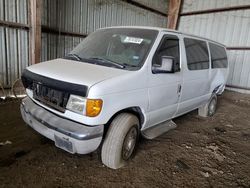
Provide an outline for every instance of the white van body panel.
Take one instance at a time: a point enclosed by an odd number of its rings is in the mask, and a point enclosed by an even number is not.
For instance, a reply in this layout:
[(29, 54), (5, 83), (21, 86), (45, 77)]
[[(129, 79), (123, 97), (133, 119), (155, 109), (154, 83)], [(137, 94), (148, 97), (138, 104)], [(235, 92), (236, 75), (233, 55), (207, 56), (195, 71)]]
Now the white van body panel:
[(146, 116), (148, 106), (147, 85), (147, 78), (146, 71), (147, 69), (145, 65), (141, 70), (137, 71), (132, 71), (126, 74), (121, 75), (116, 77), (118, 79), (108, 79), (94, 85), (89, 88), (88, 98), (99, 99), (103, 99), (103, 109), (110, 109), (108, 110), (103, 110), (97, 117), (89, 119), (88, 122), (91, 125), (97, 121), (101, 123), (99, 124), (104, 124), (108, 122), (111, 117), (118, 112), (125, 109), (132, 107), (139, 107), (145, 116), (145, 121), (147, 121), (147, 114)]
[[(214, 89), (220, 86), (225, 86), (226, 80), (227, 82), (228, 74), (229, 74), (228, 69), (213, 69), (211, 70), (210, 85), (210, 92), (213, 92)], [(219, 91), (219, 92), (223, 92), (225, 88), (220, 88), (223, 89), (223, 91)]]
[[(185, 37), (203, 40), (199, 38), (171, 31), (167, 32), (164, 30), (159, 33), (143, 66), (139, 71), (130, 71), (109, 67), (63, 59), (57, 59), (30, 66), (27, 69), (32, 72), (50, 78), (78, 84), (86, 85), (89, 87), (88, 94), (88, 98), (93, 99), (97, 98), (103, 100), (103, 111), (96, 117), (88, 117), (80, 115), (66, 109), (64, 113), (59, 112), (43, 104), (36, 101), (40, 105), (54, 113), (85, 124), (93, 126), (97, 124), (105, 124), (116, 113), (124, 109), (132, 107), (139, 107), (143, 113), (144, 117), (144, 122), (142, 129), (147, 128), (167, 120), (178, 116), (199, 107), (209, 99), (214, 88), (221, 85), (225, 85), (228, 73), (228, 69), (210, 69), (195, 71), (188, 70), (186, 59), (185, 49), (183, 39)], [(152, 59), (157, 48), (162, 38), (165, 34), (176, 35), (180, 41), (180, 53), (181, 71), (174, 74), (152, 74)], [(28, 95), (32, 98), (32, 91), (27, 91)], [(181, 85), (181, 92), (177, 93), (179, 85)]]
[[(225, 84), (227, 81), (227, 80), (229, 73), (229, 68), (219, 68), (215, 69), (210, 69), (210, 84), (209, 82), (210, 89), (209, 91), (210, 93), (214, 91), (215, 88), (218, 88), (217, 94), (222, 94), (225, 88)], [(209, 47), (210, 62), (210, 68), (211, 66), (211, 52)], [(224, 46), (224, 48), (226, 52), (226, 48)], [(214, 43), (217, 45), (218, 45), (218, 43)], [(214, 42), (209, 42), (212, 43)], [(222, 45), (221, 47), (223, 47)]]
[(178, 110), (175, 116), (176, 117), (194, 109), (200, 106), (209, 99), (211, 95), (210, 90), (210, 69), (198, 70), (199, 71), (193, 70), (189, 70), (187, 64), (186, 52), (184, 43), (184, 39), (185, 37), (193, 39), (197, 39), (196, 37), (192, 37), (183, 35), (182, 34), (180, 43), (181, 43), (182, 52), (181, 57), (182, 55), (182, 69), (183, 73), (182, 80), (182, 90), (179, 102)]
[[(103, 109), (110, 109), (101, 112), (97, 117), (89, 117), (78, 114), (66, 109), (64, 113), (60, 112), (41, 103), (33, 98), (33, 92), (27, 88), (27, 95), (33, 100), (41, 106), (51, 111), (56, 114), (79, 122), (88, 125), (95, 126), (97, 121), (99, 126), (101, 124), (106, 124), (113, 115), (119, 111), (131, 107), (139, 107), (144, 114), (146, 119), (146, 113), (148, 106), (148, 99), (146, 86), (147, 84), (146, 80), (146, 76), (144, 75), (145, 71), (140, 71), (141, 75), (138, 78), (138, 74), (134, 74), (136, 73), (127, 71), (127, 74), (123, 74), (117, 77), (116, 81), (109, 79), (104, 80), (93, 85), (89, 88), (88, 99), (103, 99)], [(135, 79), (137, 84), (130, 84), (135, 83)]]
[(50, 78), (67, 82), (73, 83), (90, 86), (106, 79), (107, 79), (124, 74), (130, 72), (125, 70), (113, 68), (86, 63), (72, 60), (62, 59), (56, 59), (52, 60), (37, 64), (30, 66), (27, 69), (32, 72), (46, 77)]
[[(54, 109), (34, 99), (32, 90), (26, 89), (28, 97), (37, 105), (60, 117), (88, 126), (93, 127), (107, 124), (116, 114), (129, 108), (136, 108), (140, 109), (141, 116), (143, 116), (143, 121), (141, 124), (141, 131), (198, 108), (208, 102), (213, 92), (220, 94), (223, 92), (228, 74), (228, 68), (223, 68), (211, 69), (211, 55), (208, 47), (210, 60), (209, 69), (195, 71), (188, 69), (185, 46), (183, 39), (186, 37), (205, 41), (207, 45), (213, 41), (180, 33), (180, 32), (169, 30), (162, 28), (132, 27), (123, 27), (126, 28), (138, 28), (159, 30), (159, 33), (144, 61), (143, 65), (139, 70), (133, 71), (81, 62), (63, 59), (57, 59), (30, 66), (26, 69), (31, 72), (49, 78), (75, 84), (84, 85), (88, 88), (86, 98), (91, 99), (101, 99), (103, 103), (102, 109), (99, 115), (95, 117), (90, 117), (65, 109), (64, 113)], [(179, 40), (180, 64), (180, 71), (173, 73), (156, 74), (152, 73), (152, 63), (154, 55), (164, 35), (176, 35)]]
[[(155, 43), (157, 44), (154, 49), (154, 54), (153, 52), (150, 58), (151, 58), (147, 63), (149, 64), (148, 75), (148, 86), (149, 106), (149, 110), (148, 108), (149, 114), (148, 113), (149, 119), (148, 117), (149, 121), (145, 127), (146, 128), (148, 128), (160, 123), (164, 121), (166, 121), (166, 119), (172, 119), (177, 110), (180, 94), (181, 93), (178, 93), (179, 86), (181, 85), (182, 79), (182, 72), (184, 71), (177, 72), (174, 74), (153, 74), (152, 71), (152, 59), (156, 50), (160, 43), (164, 35), (172, 35), (172, 33), (166, 32), (161, 32), (158, 37)], [(179, 37), (178, 33), (176, 36)]]

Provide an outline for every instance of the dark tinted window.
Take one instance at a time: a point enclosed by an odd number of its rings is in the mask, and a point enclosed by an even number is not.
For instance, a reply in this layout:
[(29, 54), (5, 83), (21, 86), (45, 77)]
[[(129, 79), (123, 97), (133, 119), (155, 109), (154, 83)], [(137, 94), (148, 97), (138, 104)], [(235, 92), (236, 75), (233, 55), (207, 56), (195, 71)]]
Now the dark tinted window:
[(163, 39), (160, 45), (160, 46), (157, 51), (154, 58), (154, 64), (160, 64), (162, 55), (163, 56), (170, 56), (174, 57), (175, 60), (178, 64), (180, 60), (179, 53), (179, 40), (176, 36), (172, 35), (165, 35)]
[(209, 67), (209, 59), (208, 50), (206, 42), (194, 39), (185, 38), (184, 40), (186, 52), (188, 69), (191, 70), (197, 70), (208, 69)]
[(212, 64), (212, 68), (226, 68), (228, 65), (227, 57), (225, 48), (222, 47), (212, 43), (209, 43), (210, 52), (211, 54)]

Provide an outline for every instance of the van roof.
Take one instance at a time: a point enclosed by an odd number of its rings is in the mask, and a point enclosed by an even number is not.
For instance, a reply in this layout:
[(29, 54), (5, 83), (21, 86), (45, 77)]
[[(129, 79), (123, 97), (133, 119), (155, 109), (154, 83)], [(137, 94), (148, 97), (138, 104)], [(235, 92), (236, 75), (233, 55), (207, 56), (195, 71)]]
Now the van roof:
[(160, 32), (162, 31), (175, 33), (182, 34), (184, 35), (193, 37), (198, 38), (209, 41), (215, 43), (224, 47), (226, 47), (225, 45), (216, 41), (203, 37), (187, 33), (182, 32), (177, 30), (170, 29), (158, 27), (142, 26), (114, 26), (110, 27), (101, 28), (99, 29), (115, 28), (132, 28), (143, 29), (156, 30)]

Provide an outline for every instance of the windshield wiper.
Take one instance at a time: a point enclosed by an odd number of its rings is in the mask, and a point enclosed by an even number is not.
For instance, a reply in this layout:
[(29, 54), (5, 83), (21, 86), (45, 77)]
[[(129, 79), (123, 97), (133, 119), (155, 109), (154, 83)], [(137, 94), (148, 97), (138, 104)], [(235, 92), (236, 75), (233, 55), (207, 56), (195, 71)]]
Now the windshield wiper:
[(124, 69), (126, 67), (124, 65), (117, 63), (108, 59), (96, 57), (93, 57), (88, 59), (91, 59), (96, 60), (102, 62), (108, 63), (116, 66), (116, 67)]
[(83, 60), (82, 59), (79, 55), (75, 54), (71, 54), (71, 53), (65, 56), (67, 59), (67, 57), (69, 58), (73, 58), (79, 61)]
[(131, 67), (139, 67), (137, 65), (127, 64), (128, 63), (123, 63), (123, 65)]

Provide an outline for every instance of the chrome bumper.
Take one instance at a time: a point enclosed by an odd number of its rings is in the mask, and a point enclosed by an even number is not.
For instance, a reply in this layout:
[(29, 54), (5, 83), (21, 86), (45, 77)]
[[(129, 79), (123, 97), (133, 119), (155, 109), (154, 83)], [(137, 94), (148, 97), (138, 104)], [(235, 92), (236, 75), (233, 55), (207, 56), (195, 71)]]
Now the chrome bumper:
[(97, 149), (101, 142), (103, 133), (104, 127), (103, 125), (91, 126), (87, 126), (59, 116), (46, 110), (32, 101), (30, 98), (27, 97), (23, 99), (20, 107), (22, 116), (25, 122), (31, 127), (41, 134), (45, 136), (54, 141), (56, 146), (65, 150), (71, 153), (75, 153), (84, 154), (89, 153)]

